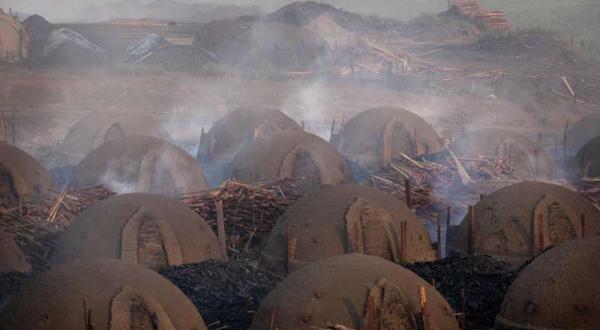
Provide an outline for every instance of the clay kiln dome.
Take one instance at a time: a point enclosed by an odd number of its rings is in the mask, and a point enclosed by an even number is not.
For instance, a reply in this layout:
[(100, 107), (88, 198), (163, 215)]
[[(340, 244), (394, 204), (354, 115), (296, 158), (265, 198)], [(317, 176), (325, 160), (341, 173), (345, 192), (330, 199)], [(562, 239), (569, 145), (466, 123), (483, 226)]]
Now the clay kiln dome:
[(600, 263), (597, 258), (600, 251), (600, 236), (564, 243), (544, 253), (537, 258), (523, 270), (512, 284), (505, 298), (500, 311), (496, 318), (496, 329), (554, 329), (558, 330), (577, 329), (596, 329), (600, 323), (600, 301), (599, 297), (600, 287)]
[(450, 145), (450, 149), (459, 157), (463, 157), (476, 158), (481, 156), (488, 157), (504, 157), (508, 156), (509, 161), (516, 164), (516, 171), (515, 175), (522, 178), (534, 178), (538, 177), (547, 178), (552, 176), (554, 166), (551, 159), (542, 148), (522, 135), (508, 131), (496, 129), (486, 129), (467, 133), (459, 138)]
[(144, 113), (134, 113), (128, 112), (122, 113), (97, 111), (89, 114), (78, 121), (68, 132), (61, 146), (62, 151), (76, 161), (80, 160), (96, 148), (108, 141), (120, 138), (126, 135), (146, 135), (153, 136), (167, 140), (172, 139), (166, 130), (162, 128), (161, 123), (154, 118)]
[(132, 135), (107, 142), (96, 149), (82, 160), (76, 168), (73, 181), (75, 185), (82, 187), (99, 185), (101, 184), (118, 193), (135, 192), (148, 192), (171, 196), (176, 196), (182, 193), (209, 189), (202, 168), (193, 157), (178, 147), (163, 140), (154, 137), (137, 135)]
[[(489, 254), (508, 261), (517, 266), (532, 256), (537, 255), (546, 248), (555, 244), (582, 237), (582, 227), (581, 218), (584, 217), (585, 224), (584, 235), (589, 236), (600, 234), (600, 211), (580, 193), (568, 189), (559, 185), (540, 182), (524, 182), (503, 188), (482, 198), (474, 207), (474, 215), (472, 253)], [(468, 239), (468, 222), (466, 217), (451, 236), (451, 248), (454, 252), (467, 253)]]
[(76, 262), (57, 267), (39, 276), (23, 288), (4, 308), (0, 317), (0, 328), (8, 330), (31, 329), (63, 330), (68, 329), (95, 329), (99, 330), (118, 329), (206, 329), (204, 322), (195, 307), (180, 290), (160, 275), (142, 267), (117, 260), (105, 259), (96, 259)]
[(22, 251), (15, 241), (13, 235), (6, 232), (0, 231), (0, 273), (15, 272), (27, 272), (31, 270), (31, 265), (27, 262), (25, 257)]
[(318, 260), (337, 255), (351, 253), (360, 253), (382, 257), (398, 263), (402, 262), (401, 224), (404, 220), (407, 224), (407, 249), (404, 261), (409, 262), (434, 260), (436, 255), (431, 243), (426, 229), (417, 216), (400, 201), (391, 196), (373, 188), (351, 184), (327, 186), (315, 192), (309, 193), (294, 204), (277, 223), (270, 235), (267, 245), (261, 255), (261, 266), (276, 272), (289, 271)]
[(20, 149), (16, 147), (0, 141), (0, 205), (5, 204), (12, 204), (21, 200), (42, 200), (47, 198), (51, 195), (53, 188), (51, 179), (45, 168), (34, 158)]
[(155, 270), (160, 270), (167, 267), (187, 263), (195, 263), (210, 259), (223, 259), (227, 258), (221, 252), (217, 238), (207, 223), (198, 215), (175, 200), (156, 195), (136, 193), (113, 196), (95, 204), (80, 214), (64, 233), (57, 247), (53, 262), (55, 264), (69, 262), (78, 258), (117, 258), (144, 265)]
[(293, 120), (281, 111), (273, 109), (240, 109), (229, 113), (215, 123), (209, 131), (201, 137), (200, 145), (198, 150), (197, 159), (202, 160), (231, 160), (247, 143), (260, 136), (287, 129), (294, 130), (300, 129), (300, 126)]
[(433, 152), (437, 152), (442, 149), (442, 145), (433, 127), (420, 117), (412, 112), (400, 108), (382, 107), (368, 110), (358, 114), (349, 120), (344, 126), (335, 143), (341, 145), (341, 153), (358, 161), (361, 166), (375, 169), (380, 166), (384, 166), (392, 159), (400, 157), (400, 152), (413, 157)]
[(311, 185), (344, 183), (353, 181), (351, 170), (341, 155), (328, 143), (315, 135), (301, 131), (292, 131), (288, 130), (274, 133), (267, 136), (260, 137), (248, 144), (237, 154), (232, 163), (232, 176), (247, 182), (254, 182), (258, 180), (292, 177), (304, 177)]
[(567, 153), (570, 155), (574, 155), (585, 145), (595, 137), (600, 136), (600, 113), (595, 113), (586, 116), (569, 126), (566, 137), (567, 141)]
[(580, 175), (583, 177), (593, 177), (600, 176), (600, 136), (599, 136), (586, 143), (577, 154), (576, 157), (579, 165)]
[(319, 261), (295, 271), (279, 284), (266, 297), (254, 318), (251, 329), (256, 330), (269, 329), (269, 322), (273, 314), (274, 329), (289, 329), (304, 330), (321, 328), (325, 325), (339, 325), (352, 329), (364, 329), (364, 321), (369, 310), (367, 302), (372, 301), (370, 312), (375, 316), (372, 329), (417, 329), (415, 322), (415, 314), (420, 312), (419, 287), (424, 286), (431, 324), (430, 329), (459, 329), (451, 308), (441, 295), (425, 281), (410, 271), (398, 265), (380, 258), (356, 254), (349, 254), (329, 258)]

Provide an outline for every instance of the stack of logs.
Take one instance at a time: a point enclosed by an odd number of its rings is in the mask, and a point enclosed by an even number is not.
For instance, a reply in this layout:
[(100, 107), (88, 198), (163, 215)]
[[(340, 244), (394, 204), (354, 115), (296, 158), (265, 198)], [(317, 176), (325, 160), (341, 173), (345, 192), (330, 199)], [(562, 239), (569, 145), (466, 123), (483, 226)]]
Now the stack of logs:
[(469, 178), (474, 181), (509, 181), (517, 179), (514, 175), (514, 164), (508, 162), (501, 157), (453, 158), (447, 153), (441, 153), (433, 160), (420, 159), (416, 161), (403, 153), (399, 158), (392, 161), (389, 166), (370, 177), (370, 184), (375, 187), (407, 202), (411, 208), (415, 209), (417, 214), (423, 218), (435, 222), (439, 214), (444, 214), (450, 207), (454, 216), (461, 217), (465, 214), (468, 206), (473, 204), (481, 198), (466, 189), (461, 189), (460, 172), (456, 162), (460, 162), (460, 166), (464, 169)]
[(114, 195), (110, 190), (100, 186), (77, 190), (64, 190), (60, 193), (56, 193), (54, 197), (39, 203), (31, 202), (22, 202), (18, 205), (12, 207), (0, 208), (0, 231), (4, 231), (13, 235), (17, 243), (23, 251), (28, 261), (34, 269), (40, 269), (44, 267), (55, 247), (60, 234), (74, 219), (79, 213), (98, 201)]
[(508, 22), (503, 11), (488, 11), (483, 8), (479, 0), (453, 0), (452, 3), (453, 8), (458, 12), (458, 14), (464, 17), (475, 20), (479, 22), (489, 29), (494, 30), (509, 32), (512, 30), (512, 26)]
[(449, 206), (456, 210), (455, 214), (464, 214), (467, 204), (446, 198), (454, 188), (458, 176), (456, 167), (452, 165), (413, 159), (402, 153), (402, 157), (391, 162), (389, 166), (370, 178), (371, 185), (402, 200), (406, 200), (410, 207), (416, 210), (417, 214), (421, 217), (428, 220), (435, 220), (438, 214), (445, 212)]
[(229, 180), (224, 183), (216, 190), (185, 194), (180, 198), (181, 203), (189, 207), (205, 219), (215, 232), (219, 233), (218, 214), (219, 205), (221, 203), (228, 254), (235, 259), (252, 259), (256, 257), (259, 251), (261, 243), (271, 231), (279, 217), (286, 211), (288, 207), (300, 197), (296, 183), (298, 179), (285, 179), (276, 181), (262, 182), (252, 185), (245, 184), (234, 180)]

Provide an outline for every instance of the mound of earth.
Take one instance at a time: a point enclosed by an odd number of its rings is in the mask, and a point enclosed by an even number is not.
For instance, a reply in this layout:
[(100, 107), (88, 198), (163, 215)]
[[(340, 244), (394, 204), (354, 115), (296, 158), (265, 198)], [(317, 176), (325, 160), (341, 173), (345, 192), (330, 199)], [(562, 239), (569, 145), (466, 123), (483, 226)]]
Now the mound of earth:
[(234, 19), (230, 19), (216, 20), (203, 26), (201, 30), (196, 35), (194, 41), (194, 47), (216, 54), (218, 51), (234, 41), (237, 37), (247, 30), (258, 20), (256, 17), (248, 16), (244, 16)]
[(31, 46), (32, 56), (35, 58), (42, 56), (43, 49), (48, 42), (49, 34), (54, 30), (54, 26), (48, 22), (45, 18), (39, 15), (32, 15), (27, 18), (23, 23), (27, 32), (28, 32), (31, 38)]
[(363, 20), (362, 16), (339, 9), (334, 8), (330, 5), (321, 3), (314, 1), (298, 1), (284, 7), (266, 16), (265, 20), (269, 22), (276, 22), (301, 26), (307, 26), (312, 20), (325, 14), (329, 15), (336, 23), (349, 30), (354, 30), (358, 28), (363, 24)]
[(181, 265), (164, 270), (161, 274), (177, 286), (194, 304), (198, 309), (208, 327), (213, 328), (239, 330), (245, 330), (249, 328), (253, 317), (265, 297), (282, 279), (270, 273), (256, 269), (244, 263), (211, 260), (200, 263)]
[(206, 63), (212, 60), (210, 57), (190, 46), (186, 45), (166, 45), (155, 49), (148, 53), (147, 56), (143, 56), (137, 63), (161, 68), (170, 71), (186, 71), (191, 72)]

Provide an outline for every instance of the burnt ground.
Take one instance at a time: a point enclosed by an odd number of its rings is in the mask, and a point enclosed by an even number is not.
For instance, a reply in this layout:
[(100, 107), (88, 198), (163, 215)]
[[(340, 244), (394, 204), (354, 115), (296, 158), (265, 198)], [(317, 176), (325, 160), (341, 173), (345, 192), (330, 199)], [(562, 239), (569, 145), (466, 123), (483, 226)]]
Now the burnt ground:
[(265, 297), (281, 279), (273, 274), (257, 269), (247, 264), (236, 262), (212, 261), (206, 261), (201, 263), (184, 265), (170, 268), (160, 273), (183, 291), (199, 310), (205, 322), (209, 329), (223, 329), (244, 330), (249, 328), (253, 317)]
[(26, 273), (12, 272), (10, 273), (0, 273), (0, 310), (4, 307), (10, 298), (12, 296), (18, 292), (34, 275)]
[(441, 293), (456, 312), (464, 313), (461, 290), (464, 290), (464, 294), (466, 306), (466, 312), (469, 329), (486, 329), (493, 328), (495, 317), (498, 313), (505, 295), (518, 273), (509, 271), (507, 264), (486, 255), (481, 256), (453, 257), (432, 262), (415, 263), (406, 266), (411, 270), (427, 281), (431, 283), (435, 280), (435, 287)]

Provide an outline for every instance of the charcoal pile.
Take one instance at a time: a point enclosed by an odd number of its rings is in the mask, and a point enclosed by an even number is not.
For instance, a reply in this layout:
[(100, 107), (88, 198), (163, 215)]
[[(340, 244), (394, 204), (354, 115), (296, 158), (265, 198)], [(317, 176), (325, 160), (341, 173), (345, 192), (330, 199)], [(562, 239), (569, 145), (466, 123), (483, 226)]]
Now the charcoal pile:
[(9, 208), (0, 208), (0, 230), (13, 234), (17, 243), (21, 248), (29, 263), (33, 266), (34, 270), (42, 270), (51, 255), (62, 231), (73, 221), (78, 214), (96, 202), (114, 195), (110, 190), (100, 186), (77, 190), (65, 190), (56, 194), (56, 196), (41, 203), (25, 202), (18, 206)]
[(165, 270), (161, 274), (171, 281), (195, 304), (209, 329), (248, 330), (253, 317), (263, 300), (281, 279), (273, 274), (257, 269), (247, 264), (239, 262), (228, 262), (211, 260), (196, 264), (189, 264), (173, 267)]
[(250, 185), (233, 180), (229, 180), (223, 183), (217, 190), (184, 194), (180, 200), (183, 204), (188, 206), (204, 218), (211, 227), (217, 232), (217, 207), (218, 201), (222, 201), (225, 229), (227, 239), (228, 251), (232, 258), (251, 260), (256, 259), (263, 244), (278, 218), (286, 211), (288, 207), (301, 196), (297, 188), (297, 179), (286, 179), (276, 181), (262, 182), (255, 185)]
[(33, 275), (28, 273), (14, 272), (8, 273), (0, 273), (0, 311), (11, 297), (15, 294), (30, 280)]
[(507, 264), (486, 255), (478, 256), (454, 257), (431, 262), (421, 262), (405, 266), (430, 283), (434, 280), (436, 288), (447, 300), (456, 312), (464, 312), (461, 290), (464, 290), (464, 303), (466, 307), (466, 315), (470, 329), (486, 329), (493, 328), (495, 317), (499, 311), (505, 295), (518, 273), (509, 271)]

